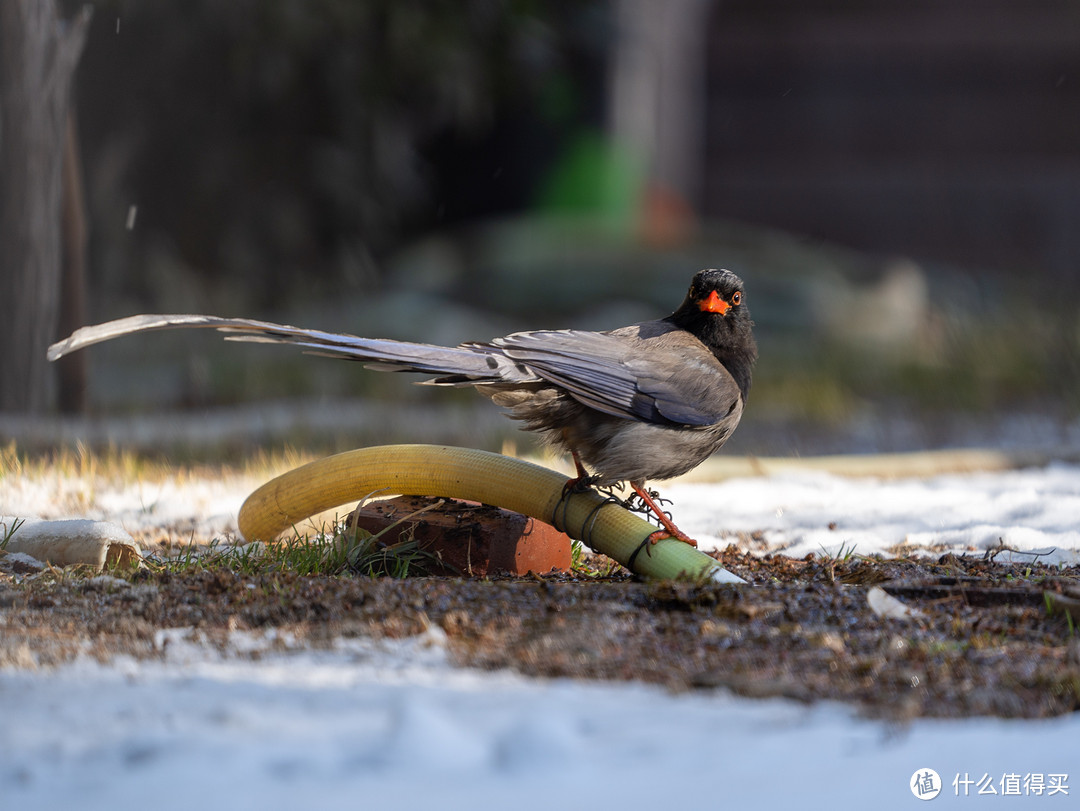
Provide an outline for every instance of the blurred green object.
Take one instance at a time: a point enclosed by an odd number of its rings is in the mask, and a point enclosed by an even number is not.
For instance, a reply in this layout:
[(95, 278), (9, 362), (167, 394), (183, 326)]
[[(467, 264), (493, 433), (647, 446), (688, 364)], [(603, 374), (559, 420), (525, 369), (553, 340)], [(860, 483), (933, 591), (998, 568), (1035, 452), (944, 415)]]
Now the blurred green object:
[(536, 204), (539, 213), (549, 215), (589, 215), (608, 225), (628, 231), (636, 224), (645, 187), (645, 163), (597, 131), (584, 130), (571, 139), (569, 146), (556, 162), (548, 176), (541, 184)]

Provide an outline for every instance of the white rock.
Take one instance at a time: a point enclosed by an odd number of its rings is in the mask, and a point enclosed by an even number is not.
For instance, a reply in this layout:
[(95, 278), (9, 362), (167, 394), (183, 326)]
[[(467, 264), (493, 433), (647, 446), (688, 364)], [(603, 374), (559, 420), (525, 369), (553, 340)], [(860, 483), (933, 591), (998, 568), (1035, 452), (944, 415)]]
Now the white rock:
[(18, 527), (10, 536), (6, 546), (7, 553), (22, 553), (58, 566), (88, 564), (103, 570), (107, 563), (134, 564), (141, 558), (141, 551), (131, 535), (118, 525), (108, 522), (85, 519), (49, 520), (29, 518), (24, 520), (9, 516), (0, 516), (0, 523), (9, 528), (19, 521)]

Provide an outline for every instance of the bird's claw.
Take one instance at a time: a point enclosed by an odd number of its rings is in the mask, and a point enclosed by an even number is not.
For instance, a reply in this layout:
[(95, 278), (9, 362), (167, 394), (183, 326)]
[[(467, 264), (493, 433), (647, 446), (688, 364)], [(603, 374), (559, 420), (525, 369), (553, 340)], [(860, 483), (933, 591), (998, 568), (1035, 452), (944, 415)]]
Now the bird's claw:
[(598, 475), (583, 475), (568, 479), (563, 488), (564, 495), (571, 493), (579, 493), (589, 491), (602, 477)]

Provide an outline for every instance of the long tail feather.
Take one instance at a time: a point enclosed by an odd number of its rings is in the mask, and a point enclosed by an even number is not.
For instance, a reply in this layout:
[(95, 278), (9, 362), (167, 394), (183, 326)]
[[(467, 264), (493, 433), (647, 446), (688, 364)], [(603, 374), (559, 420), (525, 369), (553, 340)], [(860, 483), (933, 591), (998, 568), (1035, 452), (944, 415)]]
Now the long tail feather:
[(383, 339), (372, 339), (247, 319), (188, 314), (152, 315), (133, 316), (97, 325), (80, 328), (67, 338), (52, 345), (47, 352), (51, 362), (85, 347), (131, 334), (169, 329), (190, 328), (212, 328), (227, 334), (226, 340), (294, 344), (312, 353), (369, 362), (373, 368), (392, 371), (406, 371), (463, 376), (478, 381), (524, 380), (536, 378), (491, 345), (477, 344), (448, 347)]

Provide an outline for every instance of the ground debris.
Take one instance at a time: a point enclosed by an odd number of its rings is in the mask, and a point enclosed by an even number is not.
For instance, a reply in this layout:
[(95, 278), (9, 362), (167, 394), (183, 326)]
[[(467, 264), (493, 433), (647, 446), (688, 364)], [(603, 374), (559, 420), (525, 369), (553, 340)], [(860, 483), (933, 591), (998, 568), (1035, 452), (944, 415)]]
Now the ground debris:
[[(750, 581), (750, 586), (637, 581), (623, 570), (591, 561), (584, 573), (524, 578), (390, 578), (303, 576), (288, 572), (247, 575), (224, 569), (201, 569), (188, 574), (148, 571), (98, 577), (27, 575), (0, 566), (0, 634), (6, 641), (0, 667), (50, 667), (79, 655), (160, 657), (159, 635), (166, 629), (195, 628), (207, 640), (232, 631), (286, 635), (291, 649), (328, 647), (344, 637), (399, 638), (438, 631), (451, 661), (460, 666), (513, 670), (531, 676), (650, 682), (678, 690), (727, 690), (746, 696), (783, 696), (801, 701), (836, 700), (853, 703), (868, 715), (892, 718), (973, 716), (1046, 717), (1080, 710), (1080, 660), (1074, 610), (1080, 579), (1078, 567), (1002, 564), (980, 557), (843, 558), (758, 556), (730, 547), (715, 554), (722, 565)], [(912, 609), (912, 615), (899, 620), (877, 614), (866, 598), (876, 588)]]

